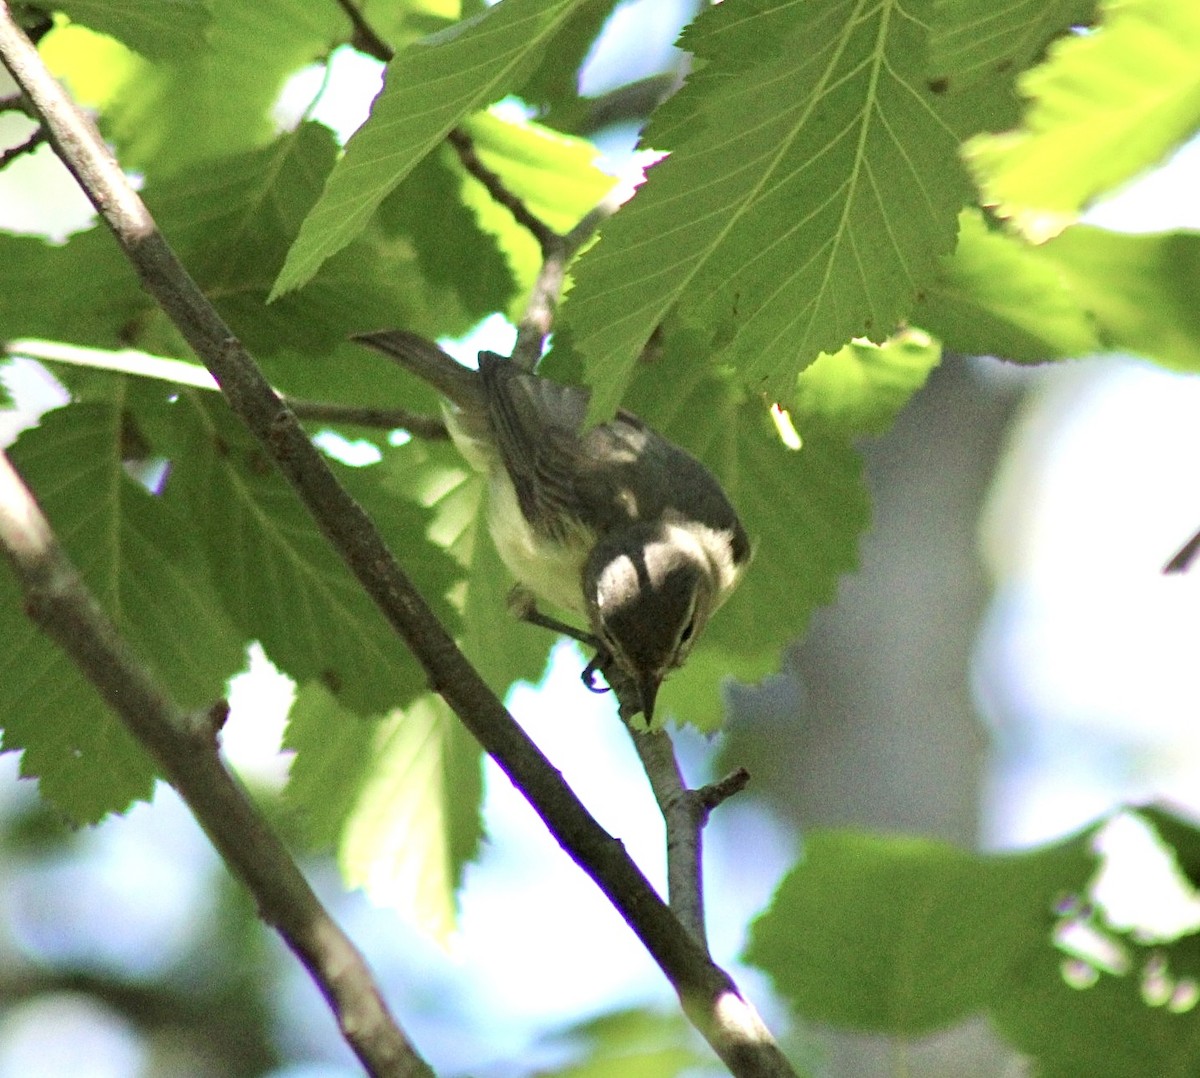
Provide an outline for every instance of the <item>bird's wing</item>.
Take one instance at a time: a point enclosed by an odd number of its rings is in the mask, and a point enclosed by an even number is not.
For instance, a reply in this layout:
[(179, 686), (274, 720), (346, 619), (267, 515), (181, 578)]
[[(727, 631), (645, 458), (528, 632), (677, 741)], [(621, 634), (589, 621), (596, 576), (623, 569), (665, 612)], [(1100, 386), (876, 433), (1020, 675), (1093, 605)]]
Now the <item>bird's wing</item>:
[(480, 371), (485, 388), (495, 440), (527, 521), (540, 533), (560, 538), (580, 523), (591, 530), (596, 530), (596, 509), (611, 498), (605, 486), (605, 454), (595, 442), (596, 427), (581, 438), (589, 397), (588, 390), (549, 381), (515, 367), (510, 361), (484, 352), (480, 358)]

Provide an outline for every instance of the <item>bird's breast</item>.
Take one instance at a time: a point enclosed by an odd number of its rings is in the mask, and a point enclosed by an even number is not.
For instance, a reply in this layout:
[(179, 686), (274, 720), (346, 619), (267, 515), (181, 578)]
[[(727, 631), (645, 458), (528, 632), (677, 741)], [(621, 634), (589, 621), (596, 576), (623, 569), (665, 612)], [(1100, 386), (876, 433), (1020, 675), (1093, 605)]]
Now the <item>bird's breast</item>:
[(564, 541), (550, 538), (535, 531), (524, 516), (511, 481), (501, 467), (492, 470), (489, 487), (488, 514), (489, 530), (501, 558), (516, 580), (540, 599), (567, 610), (586, 616), (582, 585), (583, 567), (595, 539), (580, 525), (568, 526)]

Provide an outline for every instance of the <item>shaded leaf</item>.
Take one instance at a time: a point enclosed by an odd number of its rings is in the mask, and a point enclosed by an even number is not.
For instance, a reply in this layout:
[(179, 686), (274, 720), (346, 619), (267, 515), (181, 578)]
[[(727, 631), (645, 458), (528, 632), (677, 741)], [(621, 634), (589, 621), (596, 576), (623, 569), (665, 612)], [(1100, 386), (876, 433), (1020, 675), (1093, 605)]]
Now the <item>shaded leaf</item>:
[(780, 885), (769, 910), (754, 923), (746, 957), (771, 975), (778, 989), (806, 1017), (849, 1027), (910, 1035), (946, 1026), (999, 1001), (1026, 994), (1034, 984), (1045, 985), (1048, 967), (1059, 989), (1067, 990), (1057, 972), (1061, 956), (1051, 939), (1056, 906), (1066, 894), (1082, 894), (1095, 865), (1085, 837), (1027, 853), (998, 856), (974, 855), (928, 839), (822, 831), (806, 836), (804, 858)]
[(359, 235), (383, 199), (464, 117), (515, 90), (579, 0), (506, 0), (475, 17), (407, 47), (389, 64), (384, 87), (372, 106), (371, 117), (348, 142), (344, 156), (330, 176), (320, 199), (305, 221), (270, 294), (275, 298), (308, 282), (325, 261)]
[[(217, 602), (206, 563), (185, 519), (126, 475), (122, 463), (125, 429), (121, 408), (97, 404), (68, 406), (45, 414), (41, 426), (25, 432), (12, 449), (13, 460), (32, 488), (83, 579), (129, 644), (179, 706), (192, 709), (222, 697), (227, 679), (243, 667), (245, 639), (234, 630)], [(6, 598), (0, 605), (1, 636), (9, 644), (0, 650), (0, 712), (5, 722), (4, 749), (23, 749), (22, 774), (38, 776), (42, 793), (72, 819), (89, 823), (151, 795), (155, 771), (153, 763), (61, 651), (24, 619), (7, 564), (2, 573)]]
[(129, 328), (153, 306), (140, 287), (137, 277), (107, 231), (97, 228), (73, 236), (65, 245), (53, 245), (41, 239), (0, 234), (0, 338), (37, 337), (101, 347), (121, 347)]
[(1024, 362), (1038, 362), (1068, 356), (1082, 356), (1101, 349), (1093, 318), (1054, 261), (1015, 236), (988, 229), (977, 211), (965, 211), (961, 219), (960, 240), (954, 254), (943, 259), (940, 268), (924, 288), (912, 319), (939, 337), (946, 347), (964, 354), (986, 354)]
[[(272, 661), (299, 684), (318, 679), (347, 707), (361, 714), (379, 713), (412, 700), (424, 687), (425, 679), (416, 662), (317, 529), (291, 489), (220, 403), (185, 394), (180, 399), (175, 426), (179, 440), (170, 453), (174, 462), (166, 496), (189, 514), (208, 556), (224, 604), (245, 634), (259, 640)], [(427, 522), (416, 507), (389, 497), (377, 485), (379, 475), (372, 470), (334, 467), (361, 505), (365, 503), (386, 537), (403, 551), (404, 562), (444, 621), (452, 616), (441, 596), (449, 589), (453, 564), (422, 538)]]
[[(507, 307), (517, 288), (512, 274), (494, 237), (480, 227), (477, 216), (462, 200), (462, 177), (447, 164), (451, 152), (448, 148), (425, 158), (381, 203), (377, 214), (380, 230), (387, 236), (403, 236), (412, 246), (422, 277), (422, 287), (456, 294), (472, 321)], [(439, 333), (454, 333), (456, 328), (444, 317), (436, 323)]]
[(117, 142), (123, 167), (140, 170), (152, 180), (179, 173), (196, 163), (266, 145), (278, 131), (270, 113), (288, 76), (350, 35), (349, 23), (336, 4), (312, 3), (307, 0), (262, 0), (253, 4), (238, 0), (206, 0), (212, 18), (207, 35), (182, 58), (168, 64), (144, 64), (127, 79), (106, 118), (106, 131)]
[(307, 123), (263, 148), (231, 156), (155, 186), (146, 197), (161, 226), (200, 285), (250, 350), (266, 353), (284, 349), (323, 356), (343, 342), (350, 333), (396, 321), (410, 323), (417, 306), (409, 301), (410, 293), (419, 296), (426, 291), (411, 255), (395, 246), (386, 250), (364, 238), (329, 261), (306, 289), (268, 306), (266, 298), (270, 285), (303, 218), (316, 199), (337, 152), (332, 134), (319, 124)]
[(1069, 29), (1090, 22), (1098, 0), (1016, 0), (1001, 6), (990, 0), (934, 0), (929, 63), (931, 77), (949, 81), (948, 91), (961, 85), (993, 80), (997, 76), (1012, 76), (1040, 58), (1048, 43)]

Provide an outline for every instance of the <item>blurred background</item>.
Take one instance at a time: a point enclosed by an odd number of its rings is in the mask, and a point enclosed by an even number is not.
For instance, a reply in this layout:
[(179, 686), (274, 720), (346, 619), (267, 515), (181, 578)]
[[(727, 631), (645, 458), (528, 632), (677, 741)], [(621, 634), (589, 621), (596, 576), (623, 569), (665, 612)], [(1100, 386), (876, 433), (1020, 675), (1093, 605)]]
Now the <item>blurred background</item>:
[[(1200, 381), (1119, 356), (1033, 369), (949, 354), (886, 437), (863, 443), (876, 513), (855, 574), (761, 686), (729, 686), (727, 731), (713, 742), (682, 731), (677, 740), (692, 784), (744, 764), (754, 776), (749, 790), (720, 808), (705, 835), (712, 945), (798, 1056), (830, 1075), (1017, 1075), (1021, 1068), (978, 1022), (913, 1045), (796, 1026), (772, 1000), (769, 983), (736, 964), (747, 928), (815, 826), (844, 825), (915, 832), (991, 849), (1027, 846), (1064, 836), (1126, 803), (1165, 799), (1200, 816), (1200, 570), (1164, 577), (1161, 567), (1200, 525)], [(0, 1077), (171, 1078), (182, 1076), (325, 1078), (359, 1073), (320, 996), (227, 874), (172, 791), (84, 833), (64, 831), (8, 756), (0, 757)], [(565, 1070), (587, 1048), (632, 1044), (657, 1070), (617, 1063), (609, 1074), (715, 1074), (702, 1045), (690, 1050), (668, 985), (600, 894), (564, 856), (498, 769), (487, 766), (487, 845), (466, 876), (459, 932), (445, 949), (341, 885), (328, 859), (306, 865), (315, 886), (368, 957), (403, 1025), (440, 1074), (493, 1078)], [(636, 760), (605, 699), (578, 692), (579, 656), (562, 644), (541, 685), (514, 688), (510, 707), (608, 830), (620, 836), (656, 884), (663, 880), (661, 823)], [(584, 91), (610, 101), (621, 88), (678, 79), (684, 60), (670, 45), (694, 5), (651, 0), (622, 5), (584, 73)], [(253, 654), (224, 737), (228, 756), (271, 813), (288, 764), (277, 752), (291, 686)], [(82, 197), (45, 147), (0, 173), (0, 228), (62, 237), (92, 220)], [(1200, 226), (1200, 150), (1194, 145), (1093, 212), (1093, 222), (1129, 232)], [(345, 135), (364, 117), (380, 67), (347, 50), (338, 54), (316, 115)], [(2, 442), (65, 398), (44, 367), (20, 359), (0, 370), (21, 408), (0, 418)], [(619, 118), (594, 135), (616, 169), (629, 157), (637, 129)], [(286, 90), (278, 113), (286, 124), (306, 109), (322, 77), (315, 67)], [(21, 120), (0, 116), (0, 144), (22, 138)]]

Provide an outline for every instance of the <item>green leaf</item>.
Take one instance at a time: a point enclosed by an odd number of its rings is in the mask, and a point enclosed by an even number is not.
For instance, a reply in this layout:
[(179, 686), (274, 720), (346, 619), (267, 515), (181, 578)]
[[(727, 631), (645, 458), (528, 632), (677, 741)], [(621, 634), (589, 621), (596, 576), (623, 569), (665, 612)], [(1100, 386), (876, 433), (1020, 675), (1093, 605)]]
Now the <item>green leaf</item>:
[(209, 12), (203, 0), (121, 0), (120, 4), (107, 0), (54, 0), (53, 7), (64, 13), (73, 21), (119, 40), (150, 60), (178, 60), (195, 51), (198, 42), (202, 42), (211, 21)]
[(579, 99), (577, 91), (580, 71), (594, 45), (597, 37), (620, 0), (584, 0), (575, 9), (555, 39), (552, 48), (545, 51), (541, 62), (522, 88), (522, 97), (532, 104), (546, 106), (546, 116), (553, 126), (563, 129), (555, 120), (556, 110)]
[(602, 231), (600, 242), (581, 257), (563, 313), (595, 387), (594, 414), (610, 413), (620, 399), (642, 346), (672, 307), (706, 327), (737, 365), (743, 381), (779, 399), (786, 396), (798, 371), (824, 351), (834, 351), (855, 335), (883, 339), (906, 313), (919, 286), (954, 243), (957, 212), (969, 194), (956, 158), (957, 138), (938, 116), (924, 73), (926, 5), (830, 0), (810, 4), (793, 0), (765, 11), (760, 4), (720, 5), (704, 12), (683, 40), (702, 62), (683, 89), (655, 116), (644, 141), (673, 153), (651, 169), (642, 190)]
[[(818, 831), (806, 837), (804, 859), (781, 884), (769, 909), (753, 925), (746, 958), (770, 973), (778, 990), (807, 1018), (854, 1028), (909, 1035), (931, 1031), (1016, 995), (1013, 988), (1033, 982), (1030, 971), (1053, 963), (1055, 982), (1066, 991), (1056, 970), (1061, 957), (1052, 940), (1055, 907), (1065, 895), (1082, 894), (1095, 865), (1085, 835), (1057, 846), (1014, 855), (979, 856), (927, 839), (868, 835), (854, 832)], [(1062, 1016), (1048, 1010), (1047, 1022)], [(1096, 1073), (1086, 1067), (1074, 1073)]]
[(1030, 71), (1020, 82), (1021, 92), (1032, 101), (1023, 128), (1003, 135), (978, 139), (969, 149), (970, 160), (983, 189), (1007, 217), (1040, 213), (1074, 214), (1098, 196), (1160, 161), (1168, 152), (1191, 136), (1200, 124), (1200, 6), (1188, 0), (1111, 0), (1101, 5), (1102, 21), (1096, 32), (1066, 37), (1053, 47), (1045, 64)]
[(1094, 319), (1103, 347), (1135, 353), (1173, 370), (1200, 372), (1200, 232), (1177, 232), (1148, 235), (1125, 235), (1087, 226), (1073, 226), (1039, 249), (1059, 270), (1074, 295)]
[(1093, 353), (1101, 349), (1093, 319), (1056, 264), (1040, 250), (1007, 233), (989, 230), (978, 211), (963, 211), (959, 243), (954, 255), (944, 258), (939, 269), (923, 290), (912, 319), (939, 337), (945, 346), (962, 354), (986, 354), (1024, 362), (1034, 362)]
[[(464, 122), (463, 127), (471, 136), (480, 161), (500, 177), (509, 191), (517, 195), (534, 214), (559, 232), (568, 231), (599, 203), (614, 185), (613, 177), (599, 170), (596, 148), (588, 141), (562, 135), (534, 122), (517, 122), (489, 113), (481, 113)], [(536, 239), (472, 176), (464, 174), (463, 196), (477, 216), (481, 228), (496, 237), (519, 283), (517, 302), (508, 311), (514, 323), (523, 316), (523, 304), (542, 266), (542, 253)]]
[[(329, 546), (290, 488), (228, 413), (223, 402), (203, 400), (192, 393), (181, 395), (175, 425), (178, 442), (167, 450), (174, 462), (166, 496), (187, 511), (205, 548), (224, 604), (245, 634), (261, 641), (271, 660), (299, 684), (318, 679), (347, 707), (361, 714), (376, 714), (412, 700), (424, 688), (425, 676), (389, 625)], [(427, 523), (419, 509), (386, 495), (374, 470), (338, 467), (334, 469), (359, 502), (367, 505), (384, 534), (403, 554), (405, 563), (441, 617), (452, 624), (452, 613), (442, 598), (454, 576), (452, 563), (422, 538)]]
[(187, 55), (168, 64), (145, 64), (126, 81), (106, 118), (108, 132), (116, 142), (123, 167), (139, 170), (152, 179), (179, 173), (203, 161), (233, 154), (271, 142), (278, 128), (269, 113), (289, 75), (350, 36), (349, 22), (336, 4), (294, 0), (206, 0), (212, 19), (206, 37), (194, 41)]
[(101, 347), (120, 347), (125, 341), (125, 331), (153, 306), (147, 294), (141, 290), (137, 277), (107, 230), (94, 229), (75, 235), (65, 245), (52, 245), (38, 238), (0, 235), (0, 339), (36, 337)]
[[(413, 247), (423, 290), (455, 295), (472, 322), (505, 308), (514, 297), (517, 284), (494, 236), (481, 228), (476, 214), (463, 202), (463, 177), (447, 164), (452, 152), (448, 148), (427, 157), (381, 202), (377, 218), (380, 231), (387, 237), (404, 237)], [(467, 323), (457, 328), (444, 315), (431, 325), (442, 335), (468, 330)]]
[(1019, 0), (1000, 7), (991, 0), (934, 0), (929, 69), (934, 78), (948, 81), (947, 90), (1019, 72), (1040, 57), (1048, 42), (1073, 27), (1089, 23), (1098, 0)]
[(384, 198), (464, 117), (515, 90), (579, 0), (505, 0), (475, 17), (403, 49), (388, 66), (384, 88), (372, 107), (371, 117), (347, 143), (345, 155), (331, 174), (320, 199), (305, 221), (271, 292), (273, 299), (310, 281), (322, 263), (357, 237)]
[[(223, 696), (227, 679), (243, 667), (245, 639), (234, 630), (216, 601), (207, 566), (187, 523), (172, 507), (128, 478), (121, 460), (129, 435), (128, 419), (119, 406), (72, 405), (46, 414), (40, 427), (25, 432), (11, 451), (14, 462), (30, 484), (76, 567), (119, 631), (175, 702), (185, 709), (205, 705)], [(0, 712), (5, 720), (4, 749), (23, 749), (22, 774), (38, 776), (41, 793), (75, 821), (91, 822), (151, 795), (156, 767), (64, 655), (21, 616), (14, 582), (5, 568), (0, 636), (10, 643), (0, 651)]]
[(484, 165), (499, 175), (507, 190), (518, 197), (531, 212), (556, 231), (568, 232), (611, 191), (617, 181), (598, 166), (599, 154), (592, 142), (561, 134), (533, 122), (518, 122), (485, 111), (472, 117), (462, 125), (472, 139), (476, 152)]
[(921, 388), (940, 360), (941, 348), (921, 333), (909, 330), (879, 345), (862, 342), (854, 342), (833, 355), (822, 355), (799, 375), (792, 405), (793, 422), (802, 438), (804, 429), (811, 423), (851, 434), (883, 434), (914, 393)]
[(712, 1058), (701, 1050), (682, 1015), (677, 1012), (662, 1013), (632, 1009), (607, 1013), (577, 1024), (555, 1038), (560, 1043), (555, 1046), (555, 1054), (560, 1055), (568, 1048), (579, 1061), (548, 1071), (537, 1071), (540, 1078), (670, 1078), (686, 1073), (702, 1073)]
[(319, 124), (307, 123), (263, 148), (234, 155), (158, 184), (146, 192), (147, 202), (194, 277), (242, 341), (253, 351), (267, 353), (285, 349), (324, 357), (354, 332), (396, 322), (411, 324), (418, 307), (411, 299), (433, 290), (420, 277), (411, 254), (392, 242), (389, 246), (364, 237), (326, 263), (308, 287), (273, 305), (265, 302), (270, 285), (303, 218), (319, 196), (323, 180), (333, 164), (337, 150), (331, 133)]
[(403, 910), (435, 937), (446, 940), (455, 927), (455, 891), (467, 861), (475, 854), (482, 834), (480, 814), (482, 795), (481, 751), (439, 697), (427, 695), (382, 719), (365, 720), (347, 712), (318, 684), (302, 688), (289, 720), (284, 747), (295, 751), (287, 793), (288, 801), (304, 817), (310, 837), (321, 845), (336, 841), (339, 865), (348, 887), (362, 887), (373, 900)]

